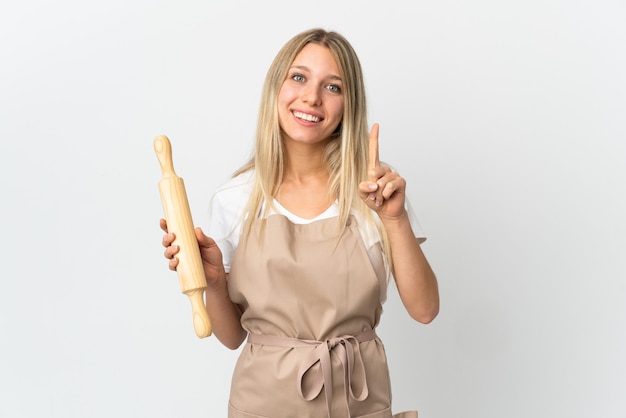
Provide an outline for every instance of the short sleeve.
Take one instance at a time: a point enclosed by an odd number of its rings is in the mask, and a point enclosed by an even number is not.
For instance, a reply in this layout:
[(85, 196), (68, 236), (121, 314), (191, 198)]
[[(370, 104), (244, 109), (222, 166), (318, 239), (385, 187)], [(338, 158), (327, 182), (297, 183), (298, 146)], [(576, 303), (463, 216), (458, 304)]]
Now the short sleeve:
[(236, 177), (227, 182), (215, 192), (211, 199), (209, 214), (209, 223), (207, 231), (208, 236), (215, 240), (222, 253), (225, 272), (229, 273), (235, 250), (238, 244), (243, 224), (243, 213), (249, 197), (252, 185), (252, 173), (248, 172)]
[(412, 229), (415, 236), (418, 240), (421, 245), (426, 239), (426, 235), (416, 215), (408, 198), (405, 198), (405, 207), (407, 211)]

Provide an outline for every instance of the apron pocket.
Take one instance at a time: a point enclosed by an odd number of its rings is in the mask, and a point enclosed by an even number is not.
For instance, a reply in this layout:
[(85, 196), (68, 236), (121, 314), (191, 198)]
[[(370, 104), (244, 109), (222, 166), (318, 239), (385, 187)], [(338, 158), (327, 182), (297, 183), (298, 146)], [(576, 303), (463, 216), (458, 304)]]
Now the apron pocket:
[(239, 410), (234, 407), (229, 402), (228, 409), (228, 418), (270, 418), (268, 417), (263, 416), (247, 413)]
[(355, 418), (418, 418), (417, 411), (407, 411), (399, 413), (392, 415), (390, 410), (392, 409), (388, 408), (383, 411), (378, 412), (371, 414), (363, 415)]

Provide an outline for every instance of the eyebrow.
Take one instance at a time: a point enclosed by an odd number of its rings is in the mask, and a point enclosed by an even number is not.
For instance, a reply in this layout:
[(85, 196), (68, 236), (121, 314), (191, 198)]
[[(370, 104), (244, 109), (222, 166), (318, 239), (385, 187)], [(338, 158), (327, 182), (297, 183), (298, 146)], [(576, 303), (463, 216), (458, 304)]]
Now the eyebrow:
[[(301, 65), (294, 65), (290, 67), (290, 70), (295, 69), (303, 70), (304, 71), (311, 72), (311, 70), (309, 67)], [(329, 78), (327, 79), (342, 81), (341, 77), (337, 75), (332, 74), (326, 77)]]

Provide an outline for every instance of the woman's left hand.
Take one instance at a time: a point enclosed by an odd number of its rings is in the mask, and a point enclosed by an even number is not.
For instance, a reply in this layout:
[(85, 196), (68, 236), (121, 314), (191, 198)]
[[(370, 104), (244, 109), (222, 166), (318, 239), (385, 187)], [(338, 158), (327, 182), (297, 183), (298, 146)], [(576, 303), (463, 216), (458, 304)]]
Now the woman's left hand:
[(378, 149), (378, 142), (379, 124), (374, 124), (371, 130), (369, 140), (368, 175), (368, 180), (364, 181), (359, 184), (359, 193), (361, 197), (370, 208), (377, 212), (381, 220), (390, 219), (395, 219), (405, 214), (405, 198), (406, 180), (389, 167), (380, 165)]

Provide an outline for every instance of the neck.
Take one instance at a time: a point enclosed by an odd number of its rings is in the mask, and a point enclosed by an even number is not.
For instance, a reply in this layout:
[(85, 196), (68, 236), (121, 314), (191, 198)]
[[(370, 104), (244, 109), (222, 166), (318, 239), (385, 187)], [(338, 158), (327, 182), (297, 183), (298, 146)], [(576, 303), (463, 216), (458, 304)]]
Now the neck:
[(329, 172), (323, 161), (325, 143), (317, 144), (306, 144), (299, 142), (285, 142), (286, 155), (285, 162), (285, 171), (279, 187), (274, 197), (280, 204), (292, 213), (303, 218), (312, 219), (321, 214), (331, 206), (336, 197), (329, 192)]
[(325, 147), (325, 143), (319, 144), (306, 144), (289, 142), (285, 141), (286, 155), (286, 163), (284, 177), (283, 181), (290, 181), (298, 183), (305, 182), (314, 178), (322, 178), (327, 179), (329, 173), (323, 161)]

